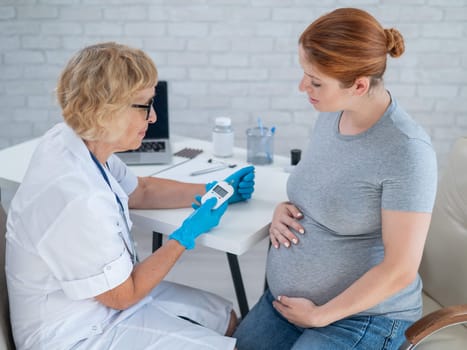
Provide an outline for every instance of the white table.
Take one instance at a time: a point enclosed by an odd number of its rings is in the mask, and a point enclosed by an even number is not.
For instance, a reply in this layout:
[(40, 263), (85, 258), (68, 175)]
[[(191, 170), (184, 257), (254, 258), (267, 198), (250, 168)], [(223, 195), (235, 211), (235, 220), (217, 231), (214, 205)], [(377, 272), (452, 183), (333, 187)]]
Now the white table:
[[(243, 254), (268, 235), (268, 227), (276, 204), (286, 199), (285, 185), (288, 175), (283, 169), (290, 163), (286, 157), (274, 156), (274, 164), (265, 166), (256, 166), (255, 175), (255, 191), (252, 198), (248, 201), (231, 205), (223, 217), (220, 225), (197, 239), (196, 243), (227, 253), (241, 314), (245, 316), (248, 311), (248, 306), (240, 271), (237, 256)], [(212, 157), (212, 148), (210, 142), (190, 138), (173, 136), (171, 141), (174, 152), (186, 147), (203, 149), (203, 153), (193, 159), (181, 164), (186, 158), (174, 157), (172, 165), (159, 165), (131, 166), (132, 171), (139, 176), (147, 176), (157, 173), (155, 176), (170, 178), (191, 182), (206, 182), (216, 179), (222, 179), (242, 166), (247, 165), (245, 149), (235, 148), (233, 157), (222, 159)], [(153, 250), (161, 244), (161, 234), (167, 235), (173, 232), (191, 212), (191, 208), (184, 209), (156, 210), (131, 210), (130, 214), (134, 225), (153, 233)], [(35, 139), (8, 148), (0, 151), (0, 177), (20, 184), (39, 139)], [(216, 162), (221, 161), (237, 164), (236, 168), (223, 170), (199, 176), (189, 176), (189, 172), (211, 166), (208, 162), (209, 157)], [(177, 164), (172, 168), (167, 168)]]

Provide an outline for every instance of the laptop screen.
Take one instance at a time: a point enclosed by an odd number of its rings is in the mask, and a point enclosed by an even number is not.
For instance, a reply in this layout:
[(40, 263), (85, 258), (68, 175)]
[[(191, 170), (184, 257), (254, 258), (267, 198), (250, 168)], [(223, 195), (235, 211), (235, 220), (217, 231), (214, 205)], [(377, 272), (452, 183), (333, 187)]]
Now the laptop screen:
[(168, 106), (168, 100), (167, 81), (159, 81), (156, 87), (155, 91), (155, 96), (153, 106), (157, 116), (157, 121), (153, 124), (148, 124), (148, 129), (144, 138), (145, 139), (169, 139), (169, 129)]

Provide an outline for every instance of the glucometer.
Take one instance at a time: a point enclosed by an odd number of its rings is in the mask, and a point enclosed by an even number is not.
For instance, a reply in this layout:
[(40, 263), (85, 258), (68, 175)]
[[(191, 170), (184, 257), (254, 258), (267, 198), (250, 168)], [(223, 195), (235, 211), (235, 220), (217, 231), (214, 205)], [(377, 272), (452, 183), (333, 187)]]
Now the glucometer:
[(224, 181), (220, 181), (215, 184), (211, 189), (202, 196), (201, 201), (202, 205), (208, 198), (215, 197), (217, 200), (217, 202), (213, 209), (217, 209), (220, 206), (234, 194), (234, 189), (231, 185)]

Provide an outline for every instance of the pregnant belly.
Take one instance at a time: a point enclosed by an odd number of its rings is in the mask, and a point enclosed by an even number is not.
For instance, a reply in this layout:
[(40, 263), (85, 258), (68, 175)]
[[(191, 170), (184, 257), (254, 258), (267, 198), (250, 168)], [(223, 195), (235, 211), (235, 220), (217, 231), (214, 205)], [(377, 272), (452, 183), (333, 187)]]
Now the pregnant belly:
[(376, 247), (373, 240), (350, 239), (346, 237), (338, 237), (334, 239), (328, 238), (324, 241), (311, 234), (306, 234), (300, 238), (299, 244), (286, 248), (282, 246), (278, 249), (271, 247), (267, 261), (267, 279), (270, 290), (274, 297), (281, 295), (296, 297), (304, 297), (319, 305), (323, 304), (342, 292), (369, 269), (382, 259), (382, 251)]

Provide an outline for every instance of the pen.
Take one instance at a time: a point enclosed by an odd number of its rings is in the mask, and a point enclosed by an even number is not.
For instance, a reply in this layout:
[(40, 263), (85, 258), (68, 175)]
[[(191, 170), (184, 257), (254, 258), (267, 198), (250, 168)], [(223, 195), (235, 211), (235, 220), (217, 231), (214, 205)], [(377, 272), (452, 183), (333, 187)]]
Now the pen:
[(263, 126), (262, 121), (260, 117), (257, 118), (258, 127), (260, 130), (260, 135), (263, 136), (264, 129)]
[(230, 167), (226, 164), (222, 164), (212, 167), (203, 169), (190, 173), (190, 176), (195, 176), (204, 174), (220, 170), (224, 169), (228, 167)]

